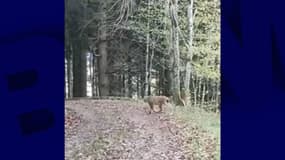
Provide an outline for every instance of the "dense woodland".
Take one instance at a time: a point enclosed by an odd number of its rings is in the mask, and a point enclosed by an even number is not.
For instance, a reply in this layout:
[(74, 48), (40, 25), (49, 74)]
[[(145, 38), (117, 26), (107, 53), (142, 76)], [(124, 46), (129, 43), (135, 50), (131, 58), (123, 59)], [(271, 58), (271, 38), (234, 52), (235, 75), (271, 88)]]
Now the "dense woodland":
[(151, 95), (160, 95), (173, 96), (173, 102), (180, 106), (181, 99), (185, 100), (188, 106), (196, 106), (204, 108), (208, 110), (215, 110), (219, 108), (220, 104), (220, 0), (65, 0), (66, 7), (65, 46), (66, 79), (65, 86), (65, 92), (66, 98), (79, 97), (102, 97), (115, 96), (122, 97), (141, 98)]

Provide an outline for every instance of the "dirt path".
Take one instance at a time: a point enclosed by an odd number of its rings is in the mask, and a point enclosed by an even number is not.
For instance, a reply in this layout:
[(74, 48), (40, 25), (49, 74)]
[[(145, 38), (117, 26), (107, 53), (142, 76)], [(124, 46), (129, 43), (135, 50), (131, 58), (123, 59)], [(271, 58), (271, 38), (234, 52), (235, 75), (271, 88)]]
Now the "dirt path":
[[(81, 121), (76, 124), (70, 124), (66, 128), (65, 155), (67, 160), (107, 160), (111, 159), (134, 160), (173, 160), (184, 159), (203, 160), (214, 159), (214, 139), (209, 138), (205, 132), (198, 132), (197, 127), (187, 124), (177, 124), (168, 113), (164, 113), (147, 114), (145, 109), (146, 107), (144, 103), (132, 101), (104, 100), (79, 100), (75, 101), (66, 101), (67, 114), (73, 112), (80, 117)], [(185, 136), (186, 132), (191, 132), (193, 136)], [(197, 147), (197, 144), (202, 146), (205, 142), (205, 147)], [(205, 154), (200, 154), (199, 152), (205, 152)]]

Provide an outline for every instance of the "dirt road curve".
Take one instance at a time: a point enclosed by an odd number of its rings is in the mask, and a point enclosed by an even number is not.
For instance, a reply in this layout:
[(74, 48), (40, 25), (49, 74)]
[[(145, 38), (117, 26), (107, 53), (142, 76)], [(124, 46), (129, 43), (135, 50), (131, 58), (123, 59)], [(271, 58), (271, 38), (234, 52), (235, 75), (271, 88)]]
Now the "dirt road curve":
[(189, 124), (177, 123), (167, 112), (152, 114), (150, 115), (146, 113), (145, 104), (141, 102), (112, 100), (78, 100), (74, 101), (66, 101), (66, 113), (65, 160), (111, 160), (115, 159), (128, 160), (177, 160), (181, 159), (198, 160), (213, 160), (216, 153), (215, 146), (216, 141), (205, 132), (199, 130), (199, 128), (193, 124)]

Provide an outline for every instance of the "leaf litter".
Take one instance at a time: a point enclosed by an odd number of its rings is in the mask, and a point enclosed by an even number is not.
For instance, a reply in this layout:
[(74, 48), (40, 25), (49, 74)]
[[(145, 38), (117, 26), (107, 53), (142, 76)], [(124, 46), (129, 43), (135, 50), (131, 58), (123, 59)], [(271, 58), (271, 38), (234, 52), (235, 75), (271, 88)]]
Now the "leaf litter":
[(195, 124), (186, 124), (178, 121), (172, 116), (165, 111), (161, 113), (147, 114), (147, 104), (139, 101), (119, 100), (85, 100), (70, 100), (66, 101), (65, 112), (65, 159), (68, 160), (215, 160), (217, 153), (216, 145), (218, 143), (216, 138)]

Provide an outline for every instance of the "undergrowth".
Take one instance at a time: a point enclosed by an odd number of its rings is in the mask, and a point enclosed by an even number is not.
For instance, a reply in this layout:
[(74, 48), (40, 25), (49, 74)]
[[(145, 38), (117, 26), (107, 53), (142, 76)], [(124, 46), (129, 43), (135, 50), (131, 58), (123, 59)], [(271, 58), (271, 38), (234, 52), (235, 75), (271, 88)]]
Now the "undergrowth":
[(218, 154), (217, 153), (216, 159), (220, 159), (220, 127), (221, 123), (220, 122), (220, 113), (210, 112), (208, 112), (201, 108), (188, 106), (183, 107), (179, 106), (175, 106), (177, 107), (171, 107), (171, 112), (177, 120), (180, 120), (186, 123), (191, 124), (197, 124), (201, 129), (206, 131), (217, 139), (218, 142), (216, 148), (217, 146), (217, 150)]

